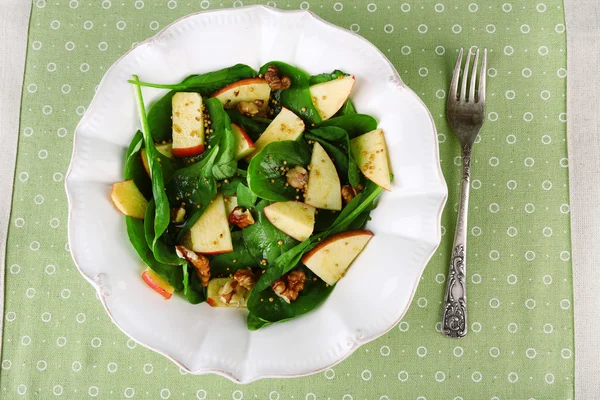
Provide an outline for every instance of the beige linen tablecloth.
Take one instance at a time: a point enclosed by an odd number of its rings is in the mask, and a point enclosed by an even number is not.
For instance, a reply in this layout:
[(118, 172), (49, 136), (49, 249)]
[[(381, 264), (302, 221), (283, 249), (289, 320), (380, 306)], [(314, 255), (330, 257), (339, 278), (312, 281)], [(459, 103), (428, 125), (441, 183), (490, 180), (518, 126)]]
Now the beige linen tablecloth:
[[(600, 270), (594, 261), (600, 259), (600, 204), (600, 140), (599, 135), (600, 118), (600, 0), (566, 0), (565, 5), (568, 37), (568, 119), (573, 258), (575, 302), (576, 382), (576, 399), (600, 399), (600, 319), (596, 317), (600, 307)], [(24, 0), (0, 0), (0, 294), (0, 316), (3, 308), (4, 248), (9, 217), (19, 123), (19, 112), (31, 1)], [(0, 317), (0, 347), (3, 321)]]

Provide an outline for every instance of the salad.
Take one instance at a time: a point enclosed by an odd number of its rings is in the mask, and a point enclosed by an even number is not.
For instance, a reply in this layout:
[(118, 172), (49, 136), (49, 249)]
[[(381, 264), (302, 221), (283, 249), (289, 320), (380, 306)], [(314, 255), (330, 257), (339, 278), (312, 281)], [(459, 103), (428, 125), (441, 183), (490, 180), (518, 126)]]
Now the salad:
[[(167, 300), (178, 291), (192, 304), (205, 302), (214, 307), (243, 307), (248, 309), (247, 326), (252, 330), (307, 313), (323, 302), (374, 234), (363, 228), (382, 190), (390, 190), (391, 176), (384, 134), (373, 117), (357, 113), (349, 97), (356, 78), (341, 71), (311, 76), (302, 70), (282, 62), (274, 61), (266, 64), (258, 71), (241, 64), (213, 72), (189, 76), (176, 85), (142, 82), (135, 74), (129, 82), (134, 85), (141, 126), (135, 134), (127, 151), (123, 182), (113, 183), (110, 197), (117, 209), (126, 216), (127, 233), (133, 247), (146, 266), (141, 279)], [(143, 86), (170, 90), (147, 109), (141, 92)]]

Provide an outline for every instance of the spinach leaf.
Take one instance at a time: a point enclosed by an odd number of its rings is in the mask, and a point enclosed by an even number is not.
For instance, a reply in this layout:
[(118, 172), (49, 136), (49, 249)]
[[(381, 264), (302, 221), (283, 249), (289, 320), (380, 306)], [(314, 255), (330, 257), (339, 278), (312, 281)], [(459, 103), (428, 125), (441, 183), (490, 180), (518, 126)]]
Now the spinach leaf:
[(242, 183), (239, 183), (236, 190), (237, 196), (237, 202), (240, 207), (250, 208), (254, 206), (258, 198), (258, 196), (252, 192), (249, 188)]
[(297, 165), (305, 166), (309, 164), (311, 156), (309, 146), (302, 140), (291, 141), (287, 141), (273, 142), (269, 144), (251, 160), (248, 169), (248, 181), (249, 187), (255, 195), (263, 199), (274, 201), (285, 201), (295, 199), (300, 193), (296, 191), (293, 187), (286, 186), (287, 182), (285, 175), (282, 175), (281, 168), (286, 167), (290, 168)]
[[(368, 181), (365, 189), (361, 192), (347, 205), (343, 209), (338, 216), (329, 231), (329, 234), (334, 234), (349, 230), (351, 224), (367, 210), (374, 208), (374, 201), (379, 196), (383, 189), (377, 185), (370, 181)], [(361, 226), (366, 220), (363, 214)]]
[(317, 141), (322, 144), (324, 148), (332, 159), (343, 183), (349, 183), (356, 188), (361, 183), (361, 172), (350, 150), (349, 137), (345, 130), (334, 126), (320, 128), (314, 129), (305, 135), (306, 138)]
[(256, 206), (254, 210), (256, 215), (254, 224), (247, 227), (242, 230), (245, 243), (251, 255), (258, 261), (266, 260), (269, 264), (274, 262), (280, 256), (296, 245), (298, 242), (278, 229), (270, 223), (264, 214), (263, 208), (271, 203), (265, 200), (261, 200)]
[(324, 73), (316, 75), (311, 76), (309, 79), (309, 85), (313, 85), (341, 78), (345, 76), (349, 76), (350, 75), (343, 72), (343, 71), (335, 69), (332, 73)]
[(336, 113), (335, 117), (347, 115), (352, 115), (357, 114), (356, 110), (351, 100), (349, 98), (344, 104), (340, 110)]
[(339, 212), (331, 210), (319, 209), (315, 215), (315, 219), (314, 232), (317, 233), (322, 232), (328, 230), (332, 226), (339, 214)]
[(244, 130), (249, 136), (255, 142), (259, 137), (267, 128), (271, 121), (272, 120), (264, 118), (256, 117), (250, 117), (240, 114), (237, 110), (232, 109), (226, 110), (231, 122), (236, 124), (243, 128)]
[(167, 170), (166, 166), (170, 166), (169, 162), (156, 148), (149, 127), (143, 98), (137, 75), (132, 75), (136, 84), (136, 95), (139, 114), (142, 127), (142, 131), (147, 155), (149, 168), (151, 172), (152, 191), (155, 202), (156, 208), (154, 224), (155, 237), (155, 241), (165, 232), (170, 222), (170, 205), (164, 188), (163, 167), (162, 162)]
[(247, 184), (246, 171), (238, 169), (233, 177), (220, 181), (217, 185), (219, 189), (219, 192), (226, 196), (232, 196), (236, 195), (237, 189), (240, 183), (245, 185)]
[[(307, 279), (304, 288), (300, 293), (296, 300), (288, 303), (276, 295), (270, 288), (261, 292), (247, 304), (250, 314), (254, 316), (249, 321), (255, 326), (262, 327), (264, 323), (281, 321), (299, 316), (311, 311), (321, 304), (329, 295), (332, 291), (334, 287), (327, 284), (320, 279), (313, 280), (314, 274), (309, 269), (302, 267), (301, 269), (305, 272)], [(249, 329), (252, 326), (248, 325)]]
[(172, 98), (175, 93), (183, 91), (192, 92), (198, 92), (203, 96), (209, 96), (219, 89), (238, 80), (255, 77), (256, 73), (251, 67), (241, 64), (235, 66), (199, 75), (191, 75), (178, 84), (156, 84), (136, 81), (135, 79), (129, 82), (145, 86), (157, 88), (171, 89), (171, 91), (153, 104), (149, 110), (148, 119), (152, 135), (157, 142), (167, 141), (171, 140), (172, 134)]
[(255, 267), (259, 265), (255, 257), (249, 252), (244, 240), (242, 231), (235, 231), (231, 233), (233, 247), (233, 251), (228, 253), (224, 253), (216, 255), (210, 260), (211, 276), (216, 277), (221, 276), (229, 276), (237, 271), (237, 270), (249, 267)]
[(133, 180), (140, 191), (146, 198), (150, 198), (152, 195), (152, 189), (151, 182), (143, 166), (140, 156), (140, 151), (143, 147), (143, 134), (138, 130), (134, 136), (128, 148), (126, 155), (126, 159), (124, 175), (125, 180)]
[(186, 208), (187, 219), (180, 233), (180, 236), (194, 224), (199, 218), (215, 195), (217, 191), (216, 183), (212, 175), (213, 165), (215, 159), (219, 151), (219, 145), (212, 148), (206, 157), (201, 161), (182, 169), (176, 171), (172, 179), (166, 186), (166, 192), (173, 203), (178, 204), (185, 202)]
[(316, 125), (317, 128), (333, 126), (344, 129), (348, 134), (350, 139), (376, 129), (377, 127), (377, 121), (369, 115), (361, 114), (350, 114), (348, 115), (344, 115), (326, 120), (321, 122)]
[(237, 162), (235, 158), (235, 139), (232, 132), (229, 117), (219, 100), (214, 97), (205, 101), (205, 105), (210, 113), (211, 119), (211, 128), (213, 132), (211, 135), (209, 143), (211, 147), (219, 145), (219, 150), (214, 162), (212, 169), (213, 177), (218, 180), (225, 179), (233, 176), (236, 172), (237, 166)]
[(166, 234), (163, 234), (162, 237), (155, 240), (154, 224), (155, 212), (155, 203), (153, 199), (151, 199), (148, 204), (144, 221), (144, 226), (146, 241), (148, 245), (152, 250), (157, 261), (165, 264), (174, 265), (181, 265), (187, 263), (186, 260), (181, 258), (176, 254), (174, 245), (169, 246), (166, 242)]
[(280, 101), (281, 105), (289, 109), (308, 123), (317, 123), (322, 120), (312, 101), (312, 97), (309, 90), (310, 82), (310, 76), (305, 72), (300, 69), (283, 62), (277, 61), (272, 61), (262, 66), (259, 72), (264, 75), (269, 65), (274, 65), (278, 68), (280, 76), (288, 76), (291, 80), (291, 85), (289, 89), (282, 90), (280, 93)]
[(183, 286), (182, 282), (183, 276), (181, 268), (161, 263), (156, 260), (152, 251), (148, 246), (145, 238), (144, 225), (144, 221), (130, 217), (126, 217), (127, 232), (131, 243), (141, 259), (150, 268), (170, 284), (178, 291), (182, 290)]
[(183, 266), (182, 264), (183, 278), (184, 294), (187, 300), (192, 304), (198, 304), (205, 301), (204, 289), (195, 269), (189, 266), (186, 262)]
[(249, 330), (254, 331), (259, 329), (270, 324), (270, 322), (261, 319), (254, 314), (253, 313), (249, 313), (247, 317), (247, 326)]

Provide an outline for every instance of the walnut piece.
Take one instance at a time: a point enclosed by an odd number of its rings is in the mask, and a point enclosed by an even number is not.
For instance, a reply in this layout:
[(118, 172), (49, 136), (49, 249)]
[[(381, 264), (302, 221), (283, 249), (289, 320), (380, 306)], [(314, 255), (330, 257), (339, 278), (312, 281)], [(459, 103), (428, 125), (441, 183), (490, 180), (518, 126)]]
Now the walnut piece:
[(242, 101), (237, 104), (237, 109), (241, 114), (252, 117), (258, 114), (259, 113), (259, 109), (257, 105), (253, 102)]
[(357, 191), (353, 186), (349, 185), (344, 185), (341, 189), (341, 194), (345, 204), (347, 204), (356, 196), (358, 192)]
[(232, 278), (237, 281), (240, 286), (246, 289), (251, 290), (254, 286), (256, 282), (256, 278), (251, 269), (250, 268), (246, 269), (243, 269), (236, 271)]
[(196, 253), (193, 251), (183, 246), (179, 245), (176, 248), (176, 253), (180, 258), (184, 258), (192, 264), (196, 270), (201, 280), (203, 286), (206, 287), (210, 279), (210, 266), (208, 258), (201, 254)]
[(275, 294), (280, 297), (288, 303), (297, 299), (299, 292), (303, 290), (306, 280), (306, 276), (304, 272), (300, 270), (294, 270), (274, 282), (271, 287)]
[(272, 90), (277, 90), (288, 89), (291, 85), (291, 79), (287, 76), (279, 77), (279, 72), (278, 68), (274, 65), (269, 65), (265, 74), (265, 79), (269, 85)]
[[(226, 304), (230, 304), (234, 298), (234, 295), (238, 294), (238, 289), (245, 290), (242, 288), (238, 288), (238, 282), (234, 281), (228, 281), (224, 286), (219, 289), (218, 293), (222, 302)], [(239, 301), (239, 296), (236, 296), (236, 304), (241, 305)]]
[(304, 189), (308, 182), (308, 173), (306, 169), (301, 166), (295, 166), (289, 170), (286, 174), (286, 179), (288, 184), (292, 187), (298, 189)]
[(228, 218), (229, 223), (237, 226), (241, 229), (246, 227), (255, 223), (254, 219), (250, 211), (240, 206), (236, 206), (231, 212)]

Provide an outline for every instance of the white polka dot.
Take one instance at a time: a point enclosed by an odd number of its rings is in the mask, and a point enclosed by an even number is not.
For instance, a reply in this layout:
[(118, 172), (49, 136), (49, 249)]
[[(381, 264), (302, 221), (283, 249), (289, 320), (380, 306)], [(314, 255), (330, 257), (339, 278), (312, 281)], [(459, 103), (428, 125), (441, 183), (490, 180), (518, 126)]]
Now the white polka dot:
[(199, 400), (205, 400), (207, 397), (207, 392), (205, 390), (201, 389), (200, 389), (196, 391), (196, 398)]
[(538, 50), (538, 52), (541, 56), (545, 56), (549, 54), (548, 53), (549, 51), (547, 46), (540, 46)]
[(459, 24), (455, 24), (454, 26), (453, 24), (452, 31), (453, 33), (458, 34), (462, 32), (462, 28)]
[(511, 46), (505, 46), (504, 49), (504, 54), (510, 56), (514, 53), (514, 48)]
[(513, 134), (509, 134), (506, 138), (506, 140), (508, 144), (512, 144), (516, 143), (516, 136)]
[(30, 250), (34, 251), (38, 251), (40, 248), (40, 243), (36, 241), (32, 241), (29, 246)]
[(12, 362), (9, 360), (3, 360), (1, 364), (1, 366), (3, 370), (7, 370), (11, 368), (12, 366)]
[(571, 305), (571, 304), (570, 300), (566, 299), (564, 299), (560, 301), (560, 307), (565, 310), (569, 309)]
[(90, 341), (92, 347), (97, 348), (101, 346), (102, 344), (102, 342), (100, 338), (96, 337), (92, 339), (91, 342)]
[(38, 87), (37, 86), (35, 83), (32, 83), (27, 86), (27, 90), (29, 93), (33, 93), (37, 92)]
[(518, 377), (517, 373), (513, 372), (512, 372), (510, 373), (509, 373), (507, 378), (510, 383), (514, 383), (518, 381)]
[(139, 10), (144, 8), (144, 1), (140, 0), (136, 0), (134, 4), (134, 7)]
[(428, 302), (426, 298), (422, 297), (420, 297), (417, 301), (417, 305), (421, 308), (423, 308), (427, 306)]
[(5, 318), (8, 322), (13, 322), (16, 318), (16, 313), (12, 311), (8, 312), (7, 311)]
[(535, 210), (535, 206), (531, 203), (529, 203), (525, 205), (525, 212), (529, 214), (533, 213)]
[(269, 395), (269, 400), (279, 400), (280, 398), (280, 396), (278, 392), (276, 391), (271, 391)]
[(92, 397), (97, 397), (99, 393), (99, 390), (97, 386), (90, 386), (88, 390), (88, 395)]
[(61, 385), (55, 385), (53, 388), (53, 393), (55, 396), (59, 396), (63, 394), (64, 389), (63, 388)]
[(55, 274), (56, 270), (56, 267), (54, 265), (50, 264), (46, 266), (44, 270), (46, 274), (51, 275)]
[(408, 372), (404, 371), (400, 371), (398, 374), (398, 379), (402, 382), (406, 382), (408, 380), (409, 376)]
[(518, 231), (516, 227), (512, 227), (507, 228), (507, 235), (511, 237), (513, 237), (517, 235), (518, 233)]
[(453, 349), (453, 355), (458, 358), (462, 357), (462, 356), (464, 353), (463, 347), (457, 346)]
[(61, 25), (60, 21), (56, 20), (53, 20), (50, 24), (51, 29), (55, 30), (59, 29)]
[(502, 9), (504, 12), (508, 12), (512, 11), (512, 5), (509, 3), (504, 3), (502, 7)]
[(123, 30), (126, 28), (126, 22), (121, 20), (116, 23), (116, 27), (117, 29), (122, 31)]
[(491, 34), (495, 33), (496, 29), (496, 28), (494, 24), (487, 24), (485, 30), (486, 28), (486, 32)]
[(90, 67), (88, 63), (82, 63), (79, 68), (81, 72), (85, 72), (84, 73), (89, 71)]
[(50, 321), (52, 317), (51, 313), (47, 312), (43, 312), (41, 316), (41, 320), (46, 323)]
[(492, 112), (488, 113), (488, 119), (493, 122), (497, 121), (499, 116), (498, 115), (496, 112)]
[(528, 78), (532, 76), (532, 72), (531, 69), (527, 68), (523, 68), (521, 72), (523, 77)]
[(152, 21), (151, 23), (150, 21), (149, 28), (154, 31), (158, 29), (160, 25), (159, 25), (158, 21)]
[(528, 359), (533, 359), (535, 358), (537, 353), (535, 349), (531, 348), (528, 348), (525, 353)]
[(28, 288), (25, 292), (26, 297), (31, 299), (31, 298), (35, 297), (36, 293), (36, 290), (33, 288)]
[(489, 211), (492, 213), (496, 213), (500, 210), (500, 206), (496, 203), (491, 203), (489, 206)]
[(480, 284), (482, 280), (482, 276), (479, 274), (476, 273), (471, 275), (471, 280), (473, 284)]
[(44, 115), (48, 115), (52, 113), (53, 111), (52, 107), (49, 105), (45, 105), (42, 109), (42, 111)]
[(380, 348), (380, 354), (385, 357), (389, 356), (391, 352), (390, 347), (385, 345)]
[(429, 71), (428, 70), (428, 69), (424, 67), (420, 67), (422, 68), (419, 68), (418, 72), (421, 77), (423, 77), (427, 76)]
[(530, 112), (526, 112), (523, 114), (523, 118), (526, 122), (530, 122), (532, 121), (534, 117), (532, 113)]
[(572, 352), (571, 350), (567, 348), (563, 348), (561, 351), (561, 354), (562, 358), (567, 359), (571, 358), (572, 356)]
[(86, 315), (83, 313), (78, 313), (76, 316), (76, 322), (80, 324), (84, 323), (86, 320)]
[(480, 236), (482, 232), (482, 229), (478, 226), (474, 226), (471, 230), (472, 235), (476, 237)]
[[(384, 32), (387, 33), (392, 33), (394, 30), (394, 26), (390, 24), (386, 24), (384, 27)], [(339, 4), (341, 3), (337, 3), (335, 4)]]
[(65, 288), (61, 290), (60, 297), (63, 299), (68, 299), (70, 297), (71, 293), (71, 291), (69, 289)]
[(524, 24), (520, 27), (520, 31), (524, 34), (528, 34), (530, 31), (530, 26), (528, 24)]
[(26, 172), (21, 172), (18, 177), (21, 182), (26, 182), (29, 178), (29, 174)]
[(499, 308), (500, 306), (500, 300), (496, 298), (491, 298), (489, 302), (489, 306), (494, 309)]
[(67, 338), (65, 337), (58, 337), (56, 341), (57, 346), (62, 347), (64, 347), (67, 343)]
[(427, 32), (428, 30), (428, 29), (427, 25), (423, 24), (420, 24), (417, 29), (419, 33), (423, 34)]
[(525, 307), (530, 310), (535, 308), (536, 304), (535, 300), (530, 298), (525, 301)]
[(40, 205), (44, 203), (44, 197), (41, 195), (36, 195), (34, 198), (34, 203), (38, 205)]
[(162, 390), (161, 388), (160, 395), (161, 399), (165, 400), (169, 398), (171, 394), (169, 389), (165, 388), (163, 388)]
[(468, 9), (470, 12), (477, 12), (478, 10), (478, 4), (474, 3), (470, 3), (472, 4), (469, 4)]
[(543, 278), (543, 280), (544, 284), (549, 285), (551, 284), (553, 280), (551, 275), (545, 275)]
[(445, 47), (441, 46), (438, 46), (435, 48), (435, 52), (436, 54), (441, 56), (442, 55), (445, 53)]
[(547, 373), (544, 378), (544, 379), (547, 384), (553, 384), (555, 380), (555, 378), (553, 374), (551, 373)]
[(74, 9), (78, 8), (79, 4), (78, 0), (70, 0), (69, 5), (70, 8)]
[(409, 55), (411, 53), (411, 49), (410, 46), (405, 46), (407, 45), (403, 46), (402, 45), (401, 52), (404, 55)]
[(436, 381), (439, 382), (443, 382), (446, 378), (446, 377), (445, 373), (441, 371), (437, 371), (434, 376)]
[(518, 326), (517, 324), (513, 322), (508, 325), (508, 332), (513, 334), (517, 332), (518, 328)]
[(553, 332), (553, 326), (550, 324), (548, 323), (544, 325), (543, 328), (544, 333), (549, 334)]
[(481, 382), (482, 378), (483, 378), (482, 374), (478, 371), (476, 371), (472, 373), (472, 377), (471, 377), (474, 383), (475, 381), (476, 383)]
[(398, 325), (399, 330), (403, 332), (405, 332), (409, 330), (409, 326), (408, 322), (404, 321), (401, 321)]
[(566, 69), (561, 67), (557, 71), (557, 76), (561, 78), (566, 78), (567, 74), (567, 70)]
[(71, 41), (67, 42), (66, 41), (65, 48), (68, 51), (73, 51), (75, 48), (75, 43)]
[(22, 218), (16, 218), (14, 222), (14, 225), (18, 228), (22, 228), (25, 224), (25, 220)]
[(24, 346), (28, 346), (31, 342), (31, 337), (30, 337), (26, 335), (21, 337), (21, 344)]
[(518, 279), (516, 275), (512, 274), (510, 274), (507, 278), (507, 282), (511, 285), (513, 285), (517, 283)]
[(85, 113), (86, 109), (84, 106), (78, 106), (76, 109), (76, 114), (81, 116)]
[(367, 10), (370, 12), (375, 12), (377, 9), (377, 5), (375, 3), (371, 3), (367, 5)]
[(544, 3), (540, 3), (536, 5), (536, 10), (541, 13), (545, 12), (547, 9), (546, 5)]
[(94, 23), (92, 21), (88, 20), (86, 20), (83, 24), (83, 28), (86, 30), (90, 30), (94, 27)]
[(365, 381), (369, 381), (371, 379), (372, 375), (370, 371), (368, 370), (364, 370), (361, 374), (361, 378)]
[(411, 8), (410, 4), (406, 3), (403, 3), (400, 8), (402, 12), (406, 12), (405, 13), (409, 12)]
[(533, 251), (530, 250), (526, 251), (524, 256), (527, 261), (533, 261), (536, 257), (536, 253)]
[(329, 379), (330, 380), (335, 378), (335, 371), (332, 369), (326, 369), (324, 373), (325, 378)]
[(359, 32), (360, 28), (361, 27), (357, 24), (351, 24), (350, 26), (350, 30), (353, 32)]
[[(339, 2), (336, 2), (333, 7), (335, 11), (339, 12), (343, 10), (343, 4)], [(392, 26), (392, 30), (393, 32), (393, 28)], [(385, 31), (385, 28), (384, 29)]]
[(552, 188), (552, 182), (548, 180), (545, 180), (542, 184), (542, 188), (547, 191), (551, 190)]
[(419, 346), (416, 351), (416, 354), (420, 357), (422, 358), (426, 356), (428, 351), (427, 352), (427, 348), (423, 346)]
[(133, 339), (129, 339), (126, 344), (129, 349), (133, 349), (137, 347), (137, 344)]
[(98, 49), (101, 51), (106, 51), (108, 48), (108, 43), (106, 42), (100, 42), (98, 45)]
[(565, 214), (569, 213), (570, 209), (570, 206), (567, 204), (562, 204), (560, 207), (560, 212), (564, 214)]
[[(129, 387), (124, 390), (124, 396), (129, 399), (129, 398), (133, 398), (135, 395), (135, 391), (133, 388)], [(137, 2), (136, 3), (137, 5)]]
[(39, 360), (36, 365), (36, 367), (39, 371), (43, 371), (46, 370), (47, 366), (47, 362), (44, 360)]
[[(24, 384), (19, 384), (16, 389), (16, 390), (19, 395), (25, 395), (27, 392), (27, 386)], [(44, 4), (45, 6), (45, 1)], [(38, 3), (39, 5), (39, 2)]]

